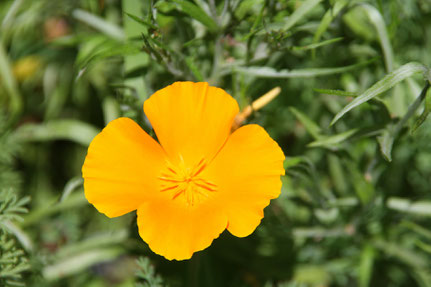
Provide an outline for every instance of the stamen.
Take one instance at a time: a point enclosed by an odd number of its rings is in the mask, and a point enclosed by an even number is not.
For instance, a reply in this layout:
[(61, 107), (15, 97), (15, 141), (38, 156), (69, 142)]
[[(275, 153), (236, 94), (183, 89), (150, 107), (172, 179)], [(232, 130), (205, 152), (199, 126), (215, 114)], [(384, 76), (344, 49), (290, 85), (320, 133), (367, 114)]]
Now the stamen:
[(174, 189), (180, 186), (178, 185), (173, 185), (175, 186), (171, 186), (160, 190), (162, 192)]
[(162, 172), (160, 177), (158, 177), (162, 182), (160, 192), (169, 192), (172, 196), (173, 201), (181, 196), (185, 196), (183, 198), (190, 207), (210, 197), (210, 193), (217, 191), (217, 186), (213, 183), (197, 176), (204, 171), (206, 165), (204, 157), (193, 168), (185, 165), (183, 161), (180, 164), (180, 166), (175, 166), (169, 163), (168, 163), (164, 172)]
[(202, 184), (200, 184), (196, 182), (194, 182), (194, 184), (200, 187), (212, 192), (215, 191), (217, 190), (210, 187), (206, 186)]

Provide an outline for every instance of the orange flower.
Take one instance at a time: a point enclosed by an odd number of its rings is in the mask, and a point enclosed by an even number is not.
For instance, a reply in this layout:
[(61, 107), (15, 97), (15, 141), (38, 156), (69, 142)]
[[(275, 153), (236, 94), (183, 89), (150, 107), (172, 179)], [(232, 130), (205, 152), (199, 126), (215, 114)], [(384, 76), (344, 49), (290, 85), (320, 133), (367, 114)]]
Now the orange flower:
[(156, 133), (159, 143), (149, 136), (132, 119), (120, 118), (113, 121), (91, 142), (82, 170), (84, 179), (85, 196), (99, 211), (109, 217), (117, 217), (137, 209), (139, 234), (154, 252), (170, 260), (187, 260), (196, 252), (206, 248), (227, 228), (234, 236), (245, 237), (254, 231), (263, 217), (263, 210), (271, 200), (278, 197), (281, 187), (280, 175), (284, 174), (283, 162), (285, 157), (276, 142), (259, 125), (246, 125), (230, 134), (232, 124), (239, 111), (237, 102), (222, 89), (211, 87), (206, 83), (176, 82), (152, 95), (144, 104), (144, 110)]

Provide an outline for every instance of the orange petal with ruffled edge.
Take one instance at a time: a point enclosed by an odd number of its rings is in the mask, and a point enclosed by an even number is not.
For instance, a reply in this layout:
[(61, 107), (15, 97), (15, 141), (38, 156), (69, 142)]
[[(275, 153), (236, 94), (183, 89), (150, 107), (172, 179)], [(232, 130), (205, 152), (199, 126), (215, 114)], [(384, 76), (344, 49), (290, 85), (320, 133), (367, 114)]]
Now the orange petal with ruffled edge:
[(239, 110), (237, 102), (228, 94), (224, 90), (215, 87), (211, 87), (205, 82), (196, 83), (190, 82), (177, 82), (156, 92), (144, 103), (144, 112), (149, 119), (160, 143), (173, 163), (177, 163), (181, 160), (188, 164), (195, 164), (203, 158), (210, 159), (215, 155), (225, 142), (230, 133), (231, 127), (234, 119)]
[(84, 189), (87, 200), (97, 208), (99, 212), (103, 213), (109, 217), (116, 217), (137, 209), (144, 202), (160, 198), (158, 177), (165, 163), (165, 155), (160, 145), (144, 131), (132, 120), (128, 118), (120, 118), (110, 122), (91, 142), (82, 170), (84, 181)]
[(157, 201), (145, 204), (138, 208), (138, 220), (139, 234), (144, 241), (148, 243), (151, 250), (169, 260), (183, 260), (191, 258), (193, 253), (204, 249), (210, 246), (213, 240), (219, 236), (227, 226), (227, 216), (221, 211), (222, 207), (212, 203), (207, 202), (193, 207), (189, 207), (175, 200), (169, 201)]
[(235, 131), (229, 138), (225, 145), (205, 171), (202, 176), (210, 178), (217, 184), (218, 188), (217, 197), (214, 199), (217, 204), (223, 203), (223, 210), (226, 214), (228, 218), (228, 229), (234, 236), (243, 237), (250, 235), (256, 229), (264, 215), (263, 210), (269, 204), (271, 199), (277, 198), (279, 196), (282, 184), (280, 178), (285, 172), (283, 164), (285, 157), (282, 151), (278, 145), (267, 133), (263, 128), (257, 125), (246, 125)]

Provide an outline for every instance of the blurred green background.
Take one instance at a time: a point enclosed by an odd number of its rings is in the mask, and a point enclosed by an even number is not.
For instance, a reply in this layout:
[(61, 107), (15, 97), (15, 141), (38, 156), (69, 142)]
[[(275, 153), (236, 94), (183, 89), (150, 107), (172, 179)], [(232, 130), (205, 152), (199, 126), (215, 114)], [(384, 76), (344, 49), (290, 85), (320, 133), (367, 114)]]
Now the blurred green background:
[[(426, 117), (431, 110), (430, 73), (431, 59), (431, 2), (427, 0), (236, 0), (174, 0), (170, 1), (120, 0), (1, 0), (0, 8), (0, 286), (290, 286), (431, 286), (431, 120)], [(190, 261), (171, 262), (151, 252), (138, 235), (135, 213), (110, 220), (95, 210), (83, 196), (81, 168), (89, 142), (110, 121), (121, 116), (131, 117), (147, 131), (152, 132), (142, 110), (142, 103), (155, 91), (178, 80), (206, 81), (227, 91), (244, 107), (274, 87), (281, 87), (281, 95), (248, 118), (247, 122), (261, 124), (279, 144), (287, 156), (281, 196), (265, 209), (265, 217), (256, 231), (247, 238), (235, 238), (226, 231), (206, 250), (195, 254)]]

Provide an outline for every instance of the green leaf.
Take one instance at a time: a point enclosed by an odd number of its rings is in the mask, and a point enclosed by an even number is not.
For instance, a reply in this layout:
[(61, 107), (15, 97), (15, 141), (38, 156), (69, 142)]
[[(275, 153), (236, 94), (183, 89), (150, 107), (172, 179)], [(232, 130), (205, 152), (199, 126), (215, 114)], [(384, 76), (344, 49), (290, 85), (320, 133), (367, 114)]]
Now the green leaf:
[(303, 158), (298, 156), (299, 157), (286, 157), (285, 161), (284, 162), (284, 169), (286, 169), (297, 165), (303, 161)]
[(359, 268), (359, 275), (358, 279), (359, 283), (359, 287), (366, 287), (370, 286), (370, 281), (373, 270), (373, 264), (375, 256), (375, 250), (371, 245), (367, 244), (366, 244), (362, 250), (360, 259)]
[(194, 4), (191, 2), (183, 0), (172, 0), (173, 2), (178, 4), (179, 10), (187, 14), (194, 19), (198, 21), (208, 28), (209, 30), (213, 32), (218, 30), (218, 26), (216, 22), (203, 10), (198, 6)]
[(395, 243), (382, 240), (376, 240), (374, 245), (388, 255), (393, 257), (406, 264), (414, 268), (427, 268), (428, 264), (428, 261), (425, 256), (421, 253), (414, 252), (412, 249), (408, 249), (402, 246), (398, 243)]
[(390, 162), (392, 161), (391, 152), (394, 140), (394, 138), (392, 135), (392, 134), (389, 129), (385, 129), (380, 136), (377, 137), (377, 140), (379, 144), (380, 148), (380, 150), (385, 159)]
[[(12, 71), (8, 58), (6, 51), (3, 46), (1, 42), (0, 42), (0, 100), (3, 95), (9, 96), (10, 120), (14, 120), (22, 110), (23, 104), (22, 98), (19, 91), (18, 86)], [(1, 90), (1, 88), (4, 88), (5, 92), (4, 94)]]
[(413, 62), (406, 64), (401, 67), (393, 72), (387, 75), (381, 80), (379, 81), (343, 108), (334, 118), (331, 123), (332, 126), (335, 123), (348, 112), (352, 109), (369, 100), (379, 95), (388, 90), (394, 86), (401, 81), (419, 72), (426, 72), (427, 68), (423, 65), (419, 63)]
[(341, 143), (349, 138), (359, 131), (359, 130), (360, 129), (356, 128), (335, 135), (327, 136), (323, 136), (319, 139), (307, 145), (309, 147), (325, 147), (330, 149), (334, 149), (335, 146)]
[(390, 43), (388, 34), (384, 20), (382, 16), (378, 10), (372, 6), (368, 4), (364, 4), (360, 6), (365, 10), (365, 11), (369, 19), (376, 29), (377, 33), (383, 52), (387, 71), (392, 73), (393, 67), (393, 56), (392, 47)]
[(22, 125), (15, 133), (18, 139), (25, 141), (39, 141), (62, 140), (69, 140), (83, 145), (88, 146), (92, 140), (100, 131), (98, 128), (83, 122), (77, 120), (67, 119), (60, 120), (54, 120), (39, 124), (35, 124), (31, 123)]
[(295, 108), (294, 107), (290, 107), (289, 109), (295, 116), (304, 126), (307, 131), (316, 139), (320, 137), (321, 130), (319, 126), (314, 122), (306, 115)]
[(315, 88), (314, 91), (319, 93), (329, 95), (333, 95), (347, 97), (356, 97), (359, 95), (356, 93), (341, 90), (323, 89), (319, 89)]
[(425, 105), (424, 109), (422, 113), (416, 121), (412, 128), (411, 132), (413, 133), (424, 123), (431, 111), (431, 90), (430, 88), (427, 92), (427, 95), (425, 99)]
[(282, 70), (278, 71), (272, 68), (268, 67), (258, 67), (254, 66), (250, 67), (236, 67), (235, 69), (239, 72), (245, 74), (263, 78), (305, 78), (323, 76), (342, 73), (356, 69), (367, 65), (376, 60), (374, 59), (362, 62), (352, 65), (343, 67), (327, 68), (314, 68), (290, 70)]
[(125, 12), (122, 12), (125, 14), (130, 18), (136, 22), (143, 25), (143, 26), (148, 27), (153, 29), (157, 29), (157, 27), (151, 23), (144, 20), (139, 17), (129, 13)]
[(204, 81), (204, 78), (201, 73), (199, 69), (196, 65), (193, 58), (191, 57), (187, 57), (185, 60), (187, 66), (192, 73), (196, 80), (200, 82)]
[(322, 0), (305, 0), (301, 5), (301, 6), (290, 15), (284, 25), (283, 30), (287, 31), (288, 30), (296, 24), (299, 20), (303, 19), (305, 15), (311, 11), (315, 6), (319, 4)]
[(112, 260), (119, 256), (124, 251), (120, 248), (116, 247), (111, 247), (107, 248), (100, 248), (87, 251), (77, 255), (66, 258), (45, 267), (43, 269), (42, 273), (45, 279), (49, 281), (56, 280), (81, 272), (96, 264)]
[(304, 46), (295, 46), (291, 49), (298, 51), (313, 50), (319, 47), (325, 46), (331, 44), (338, 42), (344, 39), (343, 37), (339, 37), (337, 38), (331, 39), (324, 41), (316, 43), (314, 43)]
[[(313, 39), (313, 43), (317, 43), (320, 41), (322, 34), (326, 31), (333, 20), (345, 6), (346, 6), (347, 2), (346, 0), (340, 0), (336, 2), (335, 3), (332, 9), (328, 10), (323, 17), (314, 35)], [(313, 52), (312, 57), (315, 58), (315, 50), (311, 51)]]
[(407, 199), (396, 197), (392, 197), (388, 199), (387, 204), (387, 208), (406, 213), (411, 214), (427, 217), (431, 216), (431, 201), (427, 200), (425, 200), (413, 202)]
[(350, 174), (349, 178), (350, 178), (357, 196), (360, 200), (363, 205), (368, 204), (373, 197), (375, 193), (375, 189), (372, 183), (366, 179), (363, 171), (359, 169), (357, 163), (350, 161), (346, 161), (346, 167)]
[(123, 30), (118, 26), (112, 23), (111, 23), (100, 17), (80, 9), (76, 9), (72, 12), (72, 16), (76, 19), (103, 33), (108, 36), (112, 37), (114, 39), (122, 41), (125, 37)]
[(380, 146), (381, 151), (384, 156), (386, 160), (390, 162), (392, 160), (391, 156), (391, 152), (394, 140), (398, 135), (401, 130), (407, 122), (414, 114), (419, 107), (421, 103), (425, 98), (428, 90), (430, 88), (430, 84), (428, 82), (424, 88), (421, 93), (416, 99), (409, 107), (406, 113), (401, 120), (398, 121), (397, 124), (390, 124), (377, 139)]
[(88, 66), (109, 58), (118, 56), (119, 57), (123, 57), (129, 55), (133, 55), (141, 53), (141, 48), (139, 45), (131, 43), (117, 45), (113, 46), (106, 43), (106, 47), (102, 47), (101, 49), (96, 51), (88, 56), (84, 61), (80, 61), (77, 65), (80, 70), (88, 68)]

